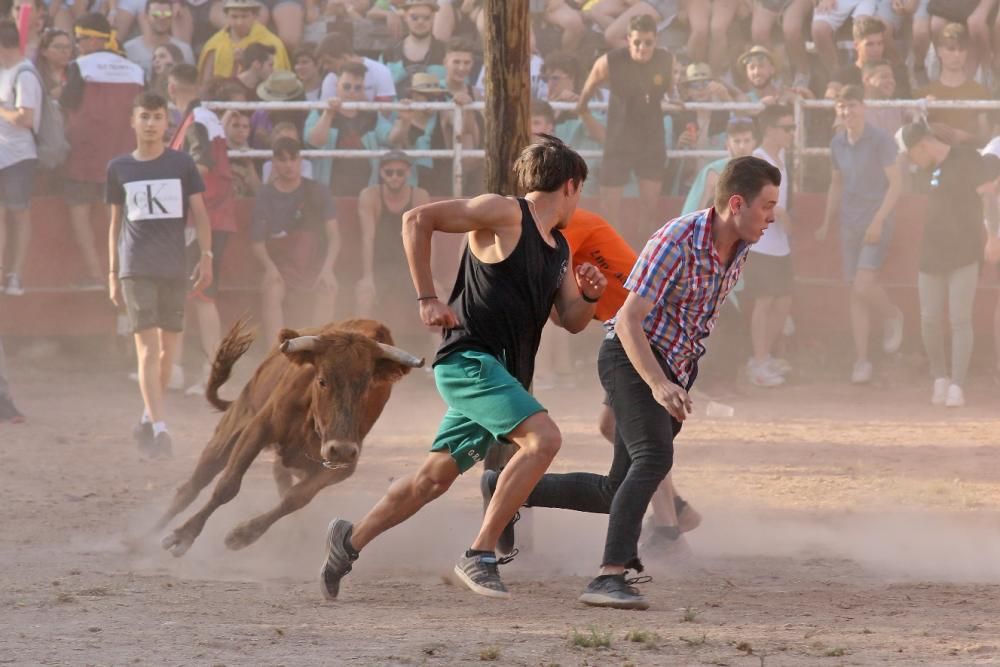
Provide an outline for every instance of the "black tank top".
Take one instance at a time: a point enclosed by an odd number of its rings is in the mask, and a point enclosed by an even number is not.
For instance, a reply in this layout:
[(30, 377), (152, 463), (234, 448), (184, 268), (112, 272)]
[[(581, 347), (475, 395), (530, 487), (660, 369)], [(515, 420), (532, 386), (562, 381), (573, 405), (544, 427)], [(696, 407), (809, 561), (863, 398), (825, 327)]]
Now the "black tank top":
[(409, 276), (409, 268), (402, 242), (401, 232), (402, 226), (402, 213), (412, 208), (414, 191), (411, 186), (409, 201), (400, 212), (392, 212), (385, 201), (383, 186), (379, 185), (380, 213), (376, 223), (374, 238), (373, 259), (373, 265), (376, 278), (382, 276), (396, 280), (397, 276), (401, 275)]
[(650, 61), (642, 64), (631, 59), (628, 46), (610, 51), (607, 55), (608, 67), (608, 78), (611, 97), (609, 105), (607, 131), (605, 146), (621, 150), (640, 149), (652, 143), (665, 143), (662, 104), (664, 94), (672, 88), (673, 58), (670, 52), (657, 47)]
[(446, 331), (435, 360), (435, 365), (451, 353), (466, 350), (483, 351), (496, 357), (525, 388), (529, 388), (532, 380), (535, 360), (543, 328), (550, 313), (560, 284), (569, 266), (569, 247), (561, 232), (553, 230), (556, 247), (549, 246), (539, 232), (526, 200), (518, 199), (522, 214), (520, 239), (513, 252), (505, 259), (497, 263), (483, 263), (477, 259), (466, 243), (459, 272), (449, 302), (459, 321), (458, 327)]

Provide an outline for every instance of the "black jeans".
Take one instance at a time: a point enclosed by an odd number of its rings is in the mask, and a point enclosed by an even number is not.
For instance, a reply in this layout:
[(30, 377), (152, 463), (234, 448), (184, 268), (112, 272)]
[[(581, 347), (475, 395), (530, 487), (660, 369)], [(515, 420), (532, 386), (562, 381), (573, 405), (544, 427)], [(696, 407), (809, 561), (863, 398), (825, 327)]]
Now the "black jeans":
[[(646, 509), (656, 489), (671, 469), (673, 457), (673, 440), (682, 427), (654, 398), (650, 388), (635, 370), (617, 337), (605, 338), (599, 353), (598, 364), (600, 378), (616, 420), (613, 462), (607, 475), (588, 473), (545, 474), (527, 500), (526, 506), (550, 507), (609, 514), (608, 527), (602, 565), (620, 565), (642, 572), (642, 566), (638, 556), (638, 542)], [(670, 381), (677, 381), (663, 359), (653, 351)]]

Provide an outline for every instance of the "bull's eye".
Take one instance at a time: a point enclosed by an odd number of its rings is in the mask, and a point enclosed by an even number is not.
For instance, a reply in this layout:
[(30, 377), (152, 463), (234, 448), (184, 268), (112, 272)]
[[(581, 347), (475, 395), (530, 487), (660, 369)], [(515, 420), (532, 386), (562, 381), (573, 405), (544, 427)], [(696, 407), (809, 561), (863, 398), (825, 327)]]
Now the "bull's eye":
[(327, 387), (327, 382), (323, 377), (319, 377), (317, 381), (320, 387), (325, 388)]

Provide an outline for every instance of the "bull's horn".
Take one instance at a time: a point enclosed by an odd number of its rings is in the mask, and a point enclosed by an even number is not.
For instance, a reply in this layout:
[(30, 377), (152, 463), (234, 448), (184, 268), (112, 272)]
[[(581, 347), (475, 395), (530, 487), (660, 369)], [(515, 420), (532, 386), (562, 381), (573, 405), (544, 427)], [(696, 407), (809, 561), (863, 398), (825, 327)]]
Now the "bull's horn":
[(424, 366), (425, 361), (423, 358), (419, 358), (404, 350), (384, 343), (377, 343), (384, 353), (385, 357), (404, 365), (414, 368), (419, 368)]
[(319, 340), (319, 336), (307, 335), (285, 340), (281, 344), (279, 349), (282, 353), (306, 351), (313, 350)]

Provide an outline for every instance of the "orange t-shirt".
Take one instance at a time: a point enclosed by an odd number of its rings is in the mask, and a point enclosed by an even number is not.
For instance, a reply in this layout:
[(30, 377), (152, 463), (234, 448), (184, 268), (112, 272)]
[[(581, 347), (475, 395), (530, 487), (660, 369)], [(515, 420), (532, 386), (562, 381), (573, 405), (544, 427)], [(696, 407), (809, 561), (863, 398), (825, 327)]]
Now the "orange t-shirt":
[(637, 254), (619, 234), (610, 223), (598, 214), (577, 208), (568, 225), (562, 232), (569, 245), (574, 267), (587, 262), (601, 270), (608, 282), (607, 288), (596, 305), (595, 312), (595, 319), (606, 320), (614, 316), (624, 303), (628, 293), (624, 285), (637, 259)]

